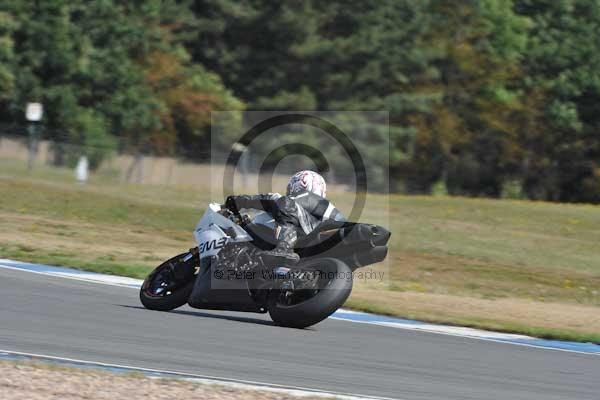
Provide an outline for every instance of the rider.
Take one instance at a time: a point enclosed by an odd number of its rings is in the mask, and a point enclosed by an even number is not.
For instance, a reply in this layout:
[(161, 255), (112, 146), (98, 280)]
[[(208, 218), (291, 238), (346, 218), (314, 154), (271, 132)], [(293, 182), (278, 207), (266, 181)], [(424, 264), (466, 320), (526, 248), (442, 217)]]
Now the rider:
[(340, 221), (345, 221), (345, 217), (334, 206), (331, 202), (326, 199), (326, 183), (322, 176), (313, 171), (305, 170), (296, 173), (291, 177), (287, 186), (286, 196), (282, 196), (278, 193), (230, 196), (226, 199), (225, 207), (235, 212), (243, 208), (264, 210), (272, 215), (277, 224), (275, 235), (277, 243), (273, 250), (261, 252), (263, 255), (290, 264), (299, 262), (299, 256), (294, 251), (294, 246), (298, 238), (298, 234), (309, 234), (321, 221), (329, 219)]

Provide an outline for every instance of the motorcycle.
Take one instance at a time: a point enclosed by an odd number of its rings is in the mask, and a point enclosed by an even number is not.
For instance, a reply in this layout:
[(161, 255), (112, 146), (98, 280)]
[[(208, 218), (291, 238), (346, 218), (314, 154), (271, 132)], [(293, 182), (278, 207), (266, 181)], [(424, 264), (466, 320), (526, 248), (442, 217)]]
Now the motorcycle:
[(252, 215), (233, 212), (216, 203), (211, 203), (195, 228), (194, 235), (199, 246), (164, 262), (151, 272), (144, 281), (140, 290), (140, 299), (144, 307), (152, 310), (169, 311), (188, 303), (192, 308), (263, 313), (268, 312), (275, 323), (284, 327), (304, 328), (322, 321), (341, 307), (350, 294), (353, 286), (352, 274), (355, 269), (385, 260), (388, 251), (387, 243), (392, 233), (378, 225), (327, 220), (320, 223), (314, 231), (298, 239), (295, 248), (301, 259), (296, 265), (272, 265), (260, 255), (261, 251), (271, 249), (275, 246), (275, 222), (269, 213), (262, 211)]

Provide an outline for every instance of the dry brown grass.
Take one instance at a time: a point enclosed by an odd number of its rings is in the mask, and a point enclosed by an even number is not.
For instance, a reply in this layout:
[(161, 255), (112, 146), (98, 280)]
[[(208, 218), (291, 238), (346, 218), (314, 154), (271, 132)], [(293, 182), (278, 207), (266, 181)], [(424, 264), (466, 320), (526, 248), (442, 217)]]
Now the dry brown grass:
[[(128, 229), (110, 224), (96, 223), (92, 224), (83, 221), (61, 220), (42, 216), (13, 214), (0, 212), (2, 227), (0, 231), (0, 248), (6, 257), (16, 254), (19, 259), (42, 262), (46, 259), (51, 263), (68, 265), (83, 268), (88, 266), (96, 270), (102, 270), (100, 266), (105, 265), (105, 272), (119, 273), (118, 266), (122, 266), (124, 274), (143, 276), (154, 266), (194, 245), (191, 233), (161, 230), (140, 226)], [(126, 271), (131, 266), (136, 266), (135, 270)]]
[(156, 230), (149, 228), (141, 227), (130, 230), (123, 230), (122, 227), (106, 224), (64, 220), (60, 221), (45, 217), (29, 215), (15, 215), (0, 212), (3, 228), (0, 232), (0, 241), (29, 247), (36, 247), (45, 251), (62, 250), (68, 250), (91, 257), (110, 254), (119, 254), (133, 257), (142, 253), (151, 255), (155, 258), (150, 261), (160, 260), (172, 253), (173, 249), (181, 244), (186, 238), (192, 245), (191, 234), (185, 235), (181, 232)]
[[(491, 300), (464, 296), (429, 293), (380, 291), (373, 289), (366, 289), (359, 285), (355, 287), (348, 305), (394, 315), (402, 315), (408, 318), (428, 321), (441, 322), (471, 326), (480, 326), (485, 325), (489, 328), (511, 331), (515, 329), (526, 333), (535, 333), (536, 329), (541, 330), (569, 330), (583, 334), (590, 334), (594, 332), (600, 332), (600, 315), (597, 307), (536, 301), (514, 298), (499, 299)], [(528, 332), (527, 327), (532, 329)]]
[(585, 270), (551, 269), (530, 266), (526, 268), (516, 265), (508, 265), (491, 261), (467, 259), (463, 257), (448, 255), (444, 256), (409, 252), (392, 252), (390, 262), (394, 267), (390, 270), (389, 291), (408, 291), (465, 296), (490, 300), (508, 298), (519, 298), (530, 301), (564, 303), (580, 305), (600, 306), (600, 276)]

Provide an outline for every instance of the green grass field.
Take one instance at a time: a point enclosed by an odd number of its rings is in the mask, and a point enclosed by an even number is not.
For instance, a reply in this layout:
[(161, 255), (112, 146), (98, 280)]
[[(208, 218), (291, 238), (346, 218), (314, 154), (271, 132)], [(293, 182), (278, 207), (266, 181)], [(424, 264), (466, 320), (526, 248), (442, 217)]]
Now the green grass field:
[[(391, 249), (387, 262), (373, 268), (386, 274), (384, 281), (357, 281), (348, 305), (358, 309), (431, 321), (526, 333), (544, 337), (600, 342), (600, 207), (585, 205), (570, 205), (520, 201), (454, 198), (446, 197), (370, 196), (362, 220), (388, 226), (392, 232)], [(67, 266), (142, 278), (153, 267), (164, 259), (194, 246), (191, 231), (211, 197), (208, 190), (193, 186), (123, 185), (103, 176), (95, 176), (87, 185), (75, 184), (71, 170), (40, 168), (29, 174), (18, 165), (2, 162), (0, 168), (0, 257)], [(341, 210), (349, 210), (352, 204), (337, 192), (330, 195)]]

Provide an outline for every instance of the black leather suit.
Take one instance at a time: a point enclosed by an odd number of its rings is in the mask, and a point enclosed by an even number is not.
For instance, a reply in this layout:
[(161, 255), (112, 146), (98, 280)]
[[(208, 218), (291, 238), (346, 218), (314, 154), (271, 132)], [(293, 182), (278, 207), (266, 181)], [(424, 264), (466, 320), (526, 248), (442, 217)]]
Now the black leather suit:
[(246, 195), (232, 196), (231, 198), (238, 210), (243, 208), (263, 210), (271, 214), (278, 224), (276, 235), (277, 240), (282, 240), (293, 246), (297, 239), (299, 234), (301, 235), (310, 233), (322, 221), (328, 219), (339, 221), (347, 221), (341, 212), (328, 200), (311, 192), (304, 191), (293, 195), (285, 196), (276, 193), (272, 194)]

